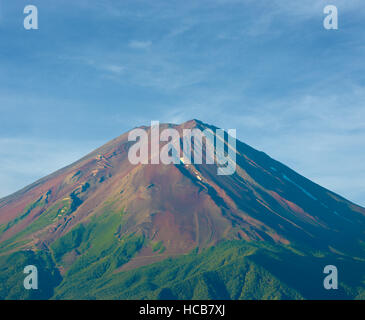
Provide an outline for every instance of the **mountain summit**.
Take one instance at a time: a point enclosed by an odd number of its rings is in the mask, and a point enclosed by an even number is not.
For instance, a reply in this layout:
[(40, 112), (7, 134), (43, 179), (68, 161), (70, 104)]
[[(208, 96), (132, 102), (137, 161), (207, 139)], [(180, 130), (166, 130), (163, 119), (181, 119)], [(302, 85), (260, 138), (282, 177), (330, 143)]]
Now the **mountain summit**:
[[(19, 254), (23, 260), (32, 259), (40, 262), (47, 274), (54, 279), (51, 287), (42, 294), (62, 298), (86, 298), (91, 289), (75, 291), (69, 287), (74, 275), (90, 272), (87, 284), (98, 282), (104, 291), (94, 293), (93, 298), (111, 297), (101, 280), (113, 279), (121, 289), (116, 297), (193, 298), (194, 294), (181, 296), (176, 283), (167, 288), (150, 280), (138, 284), (134, 294), (124, 285), (143, 268), (160, 267), (159, 272), (175, 259), (185, 267), (175, 271), (178, 279), (186, 270), (186, 263), (180, 259), (188, 259), (192, 269), (199, 268), (200, 258), (213, 250), (228, 252), (234, 247), (244, 245), (242, 256), (250, 256), (259, 249), (272, 252), (264, 254), (255, 270), (266, 267), (265, 261), (276, 252), (290, 248), (287, 259), (292, 255), (308, 264), (321, 257), (333, 257), (353, 260), (356, 265), (365, 261), (365, 209), (310, 181), (279, 162), (239, 141), (235, 145), (236, 169), (233, 175), (217, 175), (217, 164), (186, 164), (183, 160), (177, 164), (131, 164), (128, 158), (128, 152), (135, 142), (128, 141), (128, 132), (94, 151), (75, 163), (44, 178), (10, 196), (0, 200), (0, 259), (12, 259)], [(316, 297), (310, 288), (304, 289), (304, 294), (297, 285), (284, 276), (276, 290), (283, 298)], [(197, 296), (204, 298), (217, 298), (216, 285), (225, 286), (225, 298), (247, 298), (247, 296), (235, 296), (221, 277), (216, 280), (209, 279), (208, 291)], [(172, 128), (182, 133), (184, 129), (213, 130), (217, 129), (198, 120), (191, 120), (180, 125), (161, 124), (159, 129)], [(278, 265), (271, 262), (277, 275), (264, 275), (265, 279), (281, 278)], [(349, 289), (340, 297), (354, 297), (360, 293), (354, 289)], [(5, 283), (0, 291), (5, 297), (10, 297)], [(234, 264), (227, 256), (218, 269), (229, 263)], [(150, 138), (151, 127), (139, 127), (145, 130)], [(248, 262), (240, 260), (240, 267)], [(226, 149), (231, 147), (225, 139)], [(198, 147), (193, 143), (193, 150)]]

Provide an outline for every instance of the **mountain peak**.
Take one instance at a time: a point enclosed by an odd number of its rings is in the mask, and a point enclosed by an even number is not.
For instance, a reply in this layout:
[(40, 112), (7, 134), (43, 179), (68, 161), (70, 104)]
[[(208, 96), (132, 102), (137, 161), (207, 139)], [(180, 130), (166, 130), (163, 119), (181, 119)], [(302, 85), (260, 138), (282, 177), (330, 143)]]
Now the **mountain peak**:
[[(223, 252), (241, 246), (252, 256), (258, 247), (300, 248), (312, 252), (354, 257), (363, 257), (365, 210), (308, 180), (282, 164), (242, 143), (233, 148), (236, 156), (236, 172), (228, 175), (217, 175), (217, 162), (196, 164), (181, 160), (174, 164), (130, 164), (128, 153), (135, 142), (129, 141), (127, 132), (74, 163), (0, 201), (0, 257), (24, 252), (29, 256), (43, 253), (56, 261), (56, 267), (62, 274), (73, 291), (75, 278), (68, 282), (67, 277), (76, 270), (81, 277), (85, 272), (91, 276), (88, 285), (92, 285), (95, 274), (100, 278), (107, 274), (118, 276), (128, 270), (150, 265), (170, 257), (188, 257), (190, 252), (203, 253), (211, 252), (203, 248), (216, 248), (225, 243), (229, 243)], [(161, 128), (175, 128), (180, 132), (183, 128), (216, 129), (195, 118), (180, 125), (161, 124)], [(230, 258), (219, 253), (218, 270), (224, 270), (228, 259), (234, 259), (234, 270), (244, 265), (236, 259), (247, 255), (231, 251)], [(151, 127), (140, 127), (150, 132)], [(298, 274), (289, 268), (292, 274)]]
[[(357, 250), (365, 225), (365, 210), (306, 179), (290, 169), (260, 152), (237, 143), (237, 168), (233, 175), (217, 176), (217, 164), (188, 164), (184, 162), (170, 165), (158, 164), (134, 165), (129, 162), (128, 151), (134, 143), (124, 134), (73, 164), (45, 178), (2, 201), (0, 208), (0, 225), (6, 226), (0, 229), (0, 241), (16, 239), (21, 247), (31, 249), (50, 244), (80, 225), (95, 217), (112, 214), (120, 215), (123, 211), (123, 223), (116, 233), (116, 237), (124, 237), (132, 234), (141, 236), (148, 241), (162, 243), (167, 255), (186, 253), (197, 247), (202, 248), (211, 246), (225, 239), (243, 239), (247, 241), (268, 241), (274, 243), (288, 244), (294, 242), (313, 246), (317, 249), (332, 247), (339, 251)], [(214, 128), (195, 118), (177, 126), (181, 128)], [(139, 258), (154, 256), (154, 251), (148, 245), (141, 250)], [(339, 239), (353, 239), (344, 242)]]
[(207, 127), (208, 125), (202, 121), (197, 119), (193, 119), (189, 120), (180, 124), (179, 126), (183, 128), (198, 128)]

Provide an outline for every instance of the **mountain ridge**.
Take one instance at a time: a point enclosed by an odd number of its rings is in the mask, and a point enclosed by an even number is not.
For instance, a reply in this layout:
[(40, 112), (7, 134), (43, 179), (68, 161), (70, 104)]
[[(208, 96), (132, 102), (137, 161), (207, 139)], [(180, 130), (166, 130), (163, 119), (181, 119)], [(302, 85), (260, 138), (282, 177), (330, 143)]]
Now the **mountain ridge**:
[[(296, 248), (309, 256), (319, 254), (365, 262), (365, 209), (318, 185), (265, 154), (237, 140), (236, 147), (236, 172), (231, 175), (217, 175), (216, 164), (142, 164), (132, 165), (128, 159), (128, 150), (135, 143), (128, 141), (128, 131), (68, 166), (59, 170), (10, 196), (0, 200), (0, 256), (8, 256), (22, 252), (44, 252), (55, 265), (50, 270), (58, 270), (65, 281), (89, 266), (92, 273), (123, 275), (127, 272), (158, 264), (164, 265), (163, 260), (188, 256), (194, 251), (198, 255), (225, 242), (244, 243), (268, 243), (277, 248)], [(214, 131), (218, 128), (194, 119), (182, 124), (160, 124), (160, 129), (173, 128), (179, 131), (196, 128), (202, 130), (209, 128)], [(139, 127), (146, 130), (149, 138), (151, 129), (147, 126)], [(104, 257), (108, 263), (101, 262), (100, 257)], [(229, 140), (225, 140), (226, 148)]]

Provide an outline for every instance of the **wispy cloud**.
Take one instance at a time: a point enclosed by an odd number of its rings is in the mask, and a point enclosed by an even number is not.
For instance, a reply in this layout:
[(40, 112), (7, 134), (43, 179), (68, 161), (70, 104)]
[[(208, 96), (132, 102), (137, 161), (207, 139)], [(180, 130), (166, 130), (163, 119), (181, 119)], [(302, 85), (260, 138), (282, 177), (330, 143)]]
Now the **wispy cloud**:
[(131, 40), (128, 45), (130, 48), (137, 49), (146, 49), (150, 47), (152, 45), (152, 41), (145, 41)]
[(120, 65), (106, 64), (108, 65), (106, 65), (101, 68), (107, 71), (109, 71), (115, 74), (121, 74), (125, 69), (125, 67)]

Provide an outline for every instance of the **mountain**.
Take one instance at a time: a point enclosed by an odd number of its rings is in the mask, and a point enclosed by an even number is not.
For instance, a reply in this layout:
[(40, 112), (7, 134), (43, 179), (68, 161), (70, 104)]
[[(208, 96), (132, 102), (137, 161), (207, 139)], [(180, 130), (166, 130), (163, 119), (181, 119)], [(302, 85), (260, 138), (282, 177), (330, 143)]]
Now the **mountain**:
[[(177, 164), (130, 164), (128, 152), (135, 142), (129, 142), (127, 132), (69, 166), (60, 170), (5, 198), (0, 200), (0, 299), (170, 299), (338, 299), (365, 299), (365, 209), (310, 181), (279, 162), (239, 141), (235, 145), (236, 171), (231, 175), (217, 175), (217, 164), (187, 164), (182, 161)], [(38, 266), (40, 282), (39, 290), (29, 291), (23, 289), (23, 269), (28, 263)], [(340, 286), (338, 290), (324, 290), (323, 285), (323, 267), (330, 264), (338, 268)], [(197, 120), (191, 120), (180, 125), (162, 124), (159, 129), (173, 128), (182, 133), (182, 129), (209, 129), (216, 133), (217, 128)], [(145, 130), (151, 136), (151, 127), (139, 127)], [(225, 137), (226, 149), (232, 147)]]

